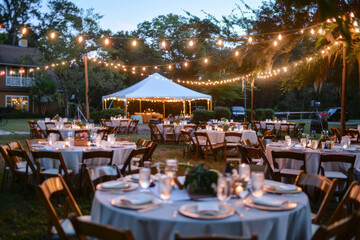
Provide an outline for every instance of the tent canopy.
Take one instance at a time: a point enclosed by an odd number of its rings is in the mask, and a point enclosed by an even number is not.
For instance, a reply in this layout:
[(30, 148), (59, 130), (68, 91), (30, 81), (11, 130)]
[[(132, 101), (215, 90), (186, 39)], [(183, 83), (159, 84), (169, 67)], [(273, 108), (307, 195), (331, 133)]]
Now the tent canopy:
[(150, 76), (139, 82), (127, 88), (117, 92), (102, 97), (102, 101), (115, 99), (120, 100), (132, 99), (147, 100), (161, 100), (165, 101), (178, 100), (210, 100), (212, 99), (211, 95), (203, 94), (187, 88), (176, 83), (168, 79), (157, 73), (155, 73)]

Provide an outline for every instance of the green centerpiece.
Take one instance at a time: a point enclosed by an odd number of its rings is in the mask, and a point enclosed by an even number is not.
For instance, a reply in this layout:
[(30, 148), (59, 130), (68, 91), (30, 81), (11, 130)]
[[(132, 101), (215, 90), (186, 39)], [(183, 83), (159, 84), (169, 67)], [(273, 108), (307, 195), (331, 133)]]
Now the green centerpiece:
[(218, 176), (219, 175), (215, 172), (205, 168), (203, 164), (198, 164), (198, 165), (194, 167), (190, 167), (185, 180), (184, 185), (189, 195), (192, 199), (195, 199), (205, 197), (214, 196), (216, 192), (216, 187)]

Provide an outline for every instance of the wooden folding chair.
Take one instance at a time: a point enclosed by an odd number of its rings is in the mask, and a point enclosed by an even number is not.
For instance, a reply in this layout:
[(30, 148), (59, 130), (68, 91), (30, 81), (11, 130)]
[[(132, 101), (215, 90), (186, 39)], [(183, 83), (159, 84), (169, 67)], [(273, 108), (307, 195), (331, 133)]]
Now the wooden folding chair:
[(70, 121), (65, 122), (63, 124), (65, 129), (66, 128), (71, 128), (72, 126), (72, 122)]
[[(334, 154), (321, 154), (319, 163), (318, 168), (318, 174), (320, 174), (330, 179), (338, 179), (339, 182), (345, 182), (346, 184), (345, 188), (341, 191), (336, 191), (335, 195), (339, 196), (343, 196), (343, 195), (349, 186), (353, 178), (354, 164), (356, 159), (356, 155)], [(341, 166), (345, 168), (347, 167), (347, 169), (346, 173), (339, 171), (330, 171), (324, 170), (324, 164), (327, 164), (325, 163), (337, 164), (338, 166), (347, 164), (349, 166)]]
[[(238, 132), (225, 132), (224, 146), (223, 157), (224, 158), (226, 162), (231, 161), (235, 161), (239, 163), (240, 163), (241, 160), (240, 155), (241, 155), (238, 147), (241, 145), (240, 143), (242, 135), (242, 133)], [(235, 149), (235, 152), (227, 152), (230, 151), (234, 151)]]
[(27, 122), (30, 127), (30, 132), (34, 134), (36, 138), (40, 139), (41, 138), (45, 139), (47, 136), (46, 134), (38, 124), (38, 123), (31, 120)]
[(359, 231), (358, 227), (360, 222), (360, 218), (359, 213), (353, 213), (352, 215), (339, 221), (327, 226), (322, 225), (318, 228), (314, 234), (311, 239), (314, 240), (328, 240), (332, 239), (339, 240), (345, 240), (360, 239)]
[(249, 125), (249, 122), (241, 122), (241, 127), (242, 125), (244, 130), (248, 129)]
[(265, 131), (271, 130), (275, 131), (275, 123), (267, 122), (265, 124)]
[(108, 129), (106, 128), (101, 128), (103, 129), (98, 129), (97, 132), (98, 137), (100, 135), (102, 139), (103, 140), (107, 140), (108, 133)]
[(200, 132), (198, 131), (193, 134), (195, 134), (196, 144), (196, 160), (198, 160), (198, 155), (199, 151), (202, 151), (203, 152), (205, 157), (205, 162), (207, 159), (209, 149), (213, 156), (215, 161), (217, 161), (216, 155), (216, 151), (224, 147), (224, 142), (213, 144), (212, 144), (208, 135), (206, 132)]
[(116, 141), (125, 142), (123, 141), (129, 142), (130, 141), (130, 137), (116, 137), (115, 141), (116, 139)]
[[(32, 155), (34, 159), (36, 165), (37, 175), (37, 182), (40, 183), (40, 178), (49, 177), (54, 177), (60, 174), (60, 176), (65, 176), (65, 178), (68, 184), (69, 189), (73, 192), (73, 187), (72, 182), (70, 176), (73, 172), (72, 170), (68, 170), (65, 163), (61, 153), (60, 152), (48, 151), (32, 151)], [(42, 167), (40, 165), (40, 159), (43, 159), (47, 161), (52, 160), (56, 162), (58, 162), (58, 168), (50, 168), (42, 171)]]
[(75, 216), (71, 216), (70, 219), (72, 224), (74, 228), (78, 239), (83, 240), (87, 240), (89, 236), (90, 237), (98, 239), (107, 240), (135, 240), (135, 239), (131, 231), (126, 229), (122, 230), (116, 229), (110, 226), (97, 223), (89, 221), (84, 221), (84, 220), (80, 218)]
[(167, 142), (170, 141), (175, 142), (176, 140), (176, 138), (174, 126), (173, 124), (164, 124), (163, 127), (164, 134), (165, 136), (164, 140)]
[(302, 187), (304, 192), (308, 195), (310, 199), (310, 203), (312, 206), (316, 205), (316, 200), (319, 196), (319, 191), (324, 194), (323, 200), (322, 200), (317, 212), (312, 215), (312, 224), (320, 224), (323, 218), (329, 203), (333, 195), (337, 185), (338, 181), (337, 179), (331, 180), (323, 176), (315, 174), (306, 174), (302, 169), (299, 174), (295, 180), (295, 185)]
[(129, 124), (130, 124), (129, 121), (130, 120), (122, 119), (121, 118), (120, 123), (118, 129), (117, 129), (121, 134), (126, 133), (128, 132)]
[(254, 234), (249, 238), (235, 236), (221, 235), (211, 234), (213, 235), (207, 235), (191, 236), (181, 237), (179, 233), (177, 232), (175, 232), (175, 240), (256, 240), (258, 239), (257, 235)]
[(47, 142), (47, 139), (31, 139), (29, 140), (25, 140), (28, 150), (28, 154), (30, 157), (31, 153), (31, 149), (34, 144), (45, 143)]
[[(12, 174), (12, 171), (10, 167), (10, 162), (7, 150), (8, 148), (8, 146), (4, 145), (6, 146), (0, 146), (4, 148), (5, 149), (0, 149), (0, 152), (4, 160), (4, 164), (3, 175), (1, 186), (1, 190), (4, 190), (5, 187), (6, 189), (10, 171)], [(13, 174), (12, 175), (13, 177)]]
[(56, 128), (56, 123), (54, 122), (45, 122), (45, 126), (46, 130), (47, 130), (51, 129)]
[(151, 162), (152, 160), (152, 156), (154, 152), (158, 145), (159, 144), (155, 142), (151, 142), (145, 147), (148, 147), (149, 148), (147, 153), (143, 159), (139, 163), (139, 167), (143, 167), (144, 166), (144, 162), (146, 161)]
[(276, 135), (272, 133), (274, 133), (274, 129), (270, 129), (272, 130), (265, 130), (264, 134), (263, 139), (269, 139), (273, 141), (275, 140), (276, 136)]
[(151, 141), (160, 142), (164, 142), (164, 138), (162, 134), (156, 125), (157, 124), (148, 124), (148, 125), (150, 129), (151, 137)]
[[(136, 167), (131, 164), (133, 158), (140, 155), (140, 161), (138, 162), (141, 162), (144, 157), (145, 157), (149, 150), (150, 149), (146, 147), (144, 148), (133, 149), (132, 151), (124, 163), (124, 164), (119, 165), (117, 166), (120, 171), (121, 176), (125, 176), (125, 175), (134, 173), (138, 172), (139, 168)], [(132, 167), (136, 169), (133, 170), (131, 169)]]
[(48, 135), (52, 134), (51, 133), (56, 135), (59, 142), (60, 141), (64, 141), (64, 139), (60, 131), (61, 130), (55, 129), (49, 129), (47, 130), (46, 130)]
[[(40, 185), (37, 186), (37, 195), (41, 202), (46, 212), (50, 219), (49, 230), (49, 235), (55, 237), (66, 240), (76, 236), (75, 231), (68, 217), (69, 211), (70, 210), (77, 216), (82, 216), (82, 218), (90, 220), (90, 216), (83, 216), (80, 209), (77, 204), (67, 185), (61, 175), (56, 176), (46, 180)], [(63, 210), (62, 215), (59, 215), (56, 210), (59, 206), (55, 207), (52, 202), (51, 198), (55, 193), (60, 193), (65, 197), (66, 201)], [(59, 194), (56, 195), (59, 197)]]
[(85, 166), (94, 165), (93, 163), (91, 164), (87, 164), (91, 161), (93, 162), (105, 159), (107, 162), (107, 163), (103, 165), (111, 166), (112, 164), (114, 151), (85, 151), (82, 156), (80, 172), (80, 185), (79, 183), (80, 191), (78, 192), (81, 192), (82, 183), (83, 175), (84, 177)]
[(286, 135), (290, 135), (290, 128), (288, 123), (281, 123), (280, 125), (279, 134), (278, 132), (279, 137), (285, 137)]
[(190, 157), (191, 151), (191, 150), (195, 151), (196, 147), (196, 144), (194, 138), (192, 137), (190, 132), (186, 130), (182, 129), (180, 132), (180, 135), (184, 143), (183, 153), (183, 157), (185, 157), (185, 153), (187, 153), (188, 157)]
[(120, 177), (119, 173), (116, 166), (101, 166), (89, 169), (84, 163), (84, 179), (83, 181), (84, 185), (88, 185), (89, 187), (88, 189), (90, 190), (91, 198), (92, 200), (95, 193), (97, 183), (98, 184), (106, 181), (115, 180)]
[(354, 212), (359, 212), (360, 208), (360, 183), (355, 181), (353, 181), (350, 185), (344, 196), (331, 216), (327, 224), (332, 224), (341, 219)]
[(199, 122), (196, 126), (195, 131), (199, 130), (200, 129), (206, 129), (207, 123), (205, 122)]
[[(190, 132), (190, 133), (192, 137), (195, 130), (196, 126), (195, 124), (187, 124), (183, 126), (183, 128), (179, 131), (181, 132), (181, 130), (183, 130)], [(178, 137), (177, 140), (177, 142), (179, 142), (181, 138), (183, 141), (183, 138), (181, 137), (181, 133), (180, 133)]]
[[(279, 151), (272, 151), (271, 153), (274, 167), (279, 173), (281, 177), (295, 178), (300, 174), (298, 173), (303, 169), (306, 174), (306, 168), (305, 153), (301, 152)], [(299, 169), (288, 168), (286, 167), (279, 169), (279, 165), (278, 164), (277, 159), (281, 159), (279, 158), (284, 159), (285, 163), (291, 161), (289, 162), (295, 161), (300, 162), (301, 166)]]
[(261, 132), (262, 130), (260, 121), (252, 121), (251, 123), (251, 127), (254, 131), (259, 132), (259, 131)]
[(109, 119), (103, 119), (102, 122), (104, 125), (102, 126), (107, 127), (111, 127), (112, 125), (112, 121)]
[(128, 126), (127, 130), (127, 134), (134, 133), (138, 133), (138, 126), (139, 120), (131, 120), (131, 121)]

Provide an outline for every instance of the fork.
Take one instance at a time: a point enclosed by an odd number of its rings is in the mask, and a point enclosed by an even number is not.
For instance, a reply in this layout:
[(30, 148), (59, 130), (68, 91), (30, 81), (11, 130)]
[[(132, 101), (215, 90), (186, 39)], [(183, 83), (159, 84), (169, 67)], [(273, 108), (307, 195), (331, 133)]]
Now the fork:
[(176, 218), (178, 213), (178, 210), (174, 210), (172, 216), (174, 218)]

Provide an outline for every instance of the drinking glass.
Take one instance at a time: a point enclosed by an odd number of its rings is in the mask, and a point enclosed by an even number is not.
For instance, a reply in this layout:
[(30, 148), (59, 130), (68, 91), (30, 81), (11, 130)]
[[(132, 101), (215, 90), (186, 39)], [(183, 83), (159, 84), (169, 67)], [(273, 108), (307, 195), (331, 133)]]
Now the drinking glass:
[(307, 143), (307, 139), (305, 138), (301, 138), (301, 142), (300, 140), (301, 144), (301, 145), (304, 149), (306, 147)]
[(342, 138), (341, 141), (341, 145), (345, 150), (348, 146), (348, 142), (346, 138)]
[(311, 144), (311, 148), (315, 150), (316, 149), (317, 149), (319, 144), (318, 140), (312, 140)]
[(147, 189), (150, 185), (150, 177), (151, 173), (149, 168), (142, 168), (141, 170), (140, 168), (139, 175), (139, 184), (142, 189), (141, 191), (148, 191)]
[(97, 135), (95, 142), (97, 147), (101, 147), (102, 138), (101, 135)]
[(176, 178), (177, 168), (178, 170), (177, 161), (176, 159), (167, 159), (166, 161), (165, 170), (165, 174), (170, 177), (172, 178), (172, 186), (176, 185), (175, 184), (174, 178)]
[(245, 181), (243, 182), (248, 182), (250, 178), (250, 166), (248, 164), (244, 164), (244, 163), (239, 165), (239, 174), (240, 180)]
[(231, 177), (220, 177), (218, 178), (217, 187), (217, 198), (225, 205), (230, 198), (231, 196), (231, 184), (232, 182)]
[(251, 181), (252, 193), (254, 196), (255, 197), (260, 197), (263, 195), (264, 191), (263, 192), (264, 182), (264, 173), (262, 172), (253, 172), (251, 177)]
[(163, 201), (164, 203), (168, 203), (168, 200), (170, 197), (172, 189), (172, 184), (171, 186), (172, 181), (172, 178), (166, 175), (162, 175), (159, 180), (158, 185), (158, 190), (160, 197)]
[(292, 147), (291, 146), (291, 140), (290, 136), (286, 135), (285, 138), (285, 143), (288, 148)]

